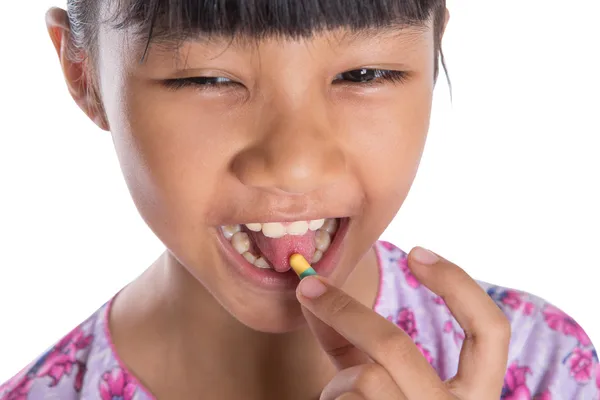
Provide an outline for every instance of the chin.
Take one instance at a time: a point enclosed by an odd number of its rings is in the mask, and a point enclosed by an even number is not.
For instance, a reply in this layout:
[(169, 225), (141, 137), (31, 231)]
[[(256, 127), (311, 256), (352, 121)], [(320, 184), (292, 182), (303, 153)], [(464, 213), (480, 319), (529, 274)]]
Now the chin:
[(276, 304), (270, 305), (265, 303), (258, 305), (250, 304), (241, 309), (239, 305), (234, 309), (227, 310), (235, 319), (248, 328), (254, 331), (273, 334), (281, 334), (295, 331), (305, 327), (307, 323), (301, 310), (300, 304), (295, 299), (295, 304)]

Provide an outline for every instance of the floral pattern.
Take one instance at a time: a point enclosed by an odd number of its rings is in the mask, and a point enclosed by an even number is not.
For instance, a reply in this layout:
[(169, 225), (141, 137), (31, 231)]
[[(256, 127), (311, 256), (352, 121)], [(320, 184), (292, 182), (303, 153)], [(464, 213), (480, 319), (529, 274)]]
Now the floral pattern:
[(549, 304), (545, 306), (543, 312), (544, 318), (549, 327), (554, 330), (558, 331), (568, 336), (572, 336), (576, 338), (582, 346), (587, 346), (591, 345), (591, 340), (578, 323), (575, 321), (568, 315), (561, 310)]
[(416, 346), (431, 365), (434, 361), (433, 357), (428, 349), (424, 347), (422, 343), (416, 341), (418, 333), (414, 312), (407, 308), (403, 308), (398, 311), (395, 317), (388, 316), (387, 319), (395, 323), (399, 327), (414, 341)]
[(74, 366), (79, 364), (76, 358), (76, 353), (88, 347), (93, 339), (93, 335), (85, 335), (82, 329), (78, 327), (64, 338), (44, 357), (40, 360), (41, 362), (36, 364), (31, 372), (35, 371), (37, 377), (48, 377), (51, 379), (50, 386), (56, 386), (63, 377), (71, 373)]
[(100, 396), (102, 400), (132, 400), (136, 389), (136, 386), (127, 372), (120, 368), (116, 368), (104, 373), (100, 385)]
[(529, 400), (531, 397), (530, 391), (526, 384), (526, 377), (532, 373), (530, 368), (526, 366), (520, 366), (515, 362), (509, 366), (505, 379), (501, 397), (502, 400)]
[(416, 338), (417, 332), (416, 323), (413, 311), (407, 308), (402, 308), (398, 313), (394, 321), (404, 332), (414, 340)]
[(420, 287), (421, 285), (409, 268), (407, 258), (402, 258), (399, 263), (401, 268), (401, 269), (404, 274), (407, 283), (410, 287), (415, 289)]
[(552, 397), (552, 396), (549, 390), (547, 390), (545, 391), (535, 396), (534, 396), (533, 400), (553, 400)]
[(501, 308), (504, 307), (512, 311), (521, 311), (525, 316), (529, 316), (533, 314), (535, 310), (535, 306), (532, 302), (525, 300), (526, 294), (515, 290), (493, 287), (488, 290), (488, 295), (493, 298)]
[[(14, 381), (14, 386), (9, 392), (4, 395), (7, 397), (0, 397), (3, 400), (27, 400), (28, 394), (30, 390), (33, 383), (33, 380), (26, 376), (25, 376), (18, 379)], [(2, 395), (3, 390), (10, 385), (3, 385), (0, 389), (0, 396)]]
[(598, 358), (596, 355), (596, 367), (595, 365), (596, 371), (596, 387), (597, 387), (599, 394), (600, 392), (600, 363), (598, 362)]
[(461, 346), (465, 338), (465, 335), (463, 331), (454, 329), (454, 325), (452, 320), (449, 320), (445, 322), (444, 327), (444, 332), (447, 333), (451, 334), (454, 341), (457, 346)]
[[(78, 370), (73, 383), (73, 389), (76, 393), (80, 390), (85, 370), (85, 364), (76, 358), (78, 352), (89, 347), (93, 339), (93, 335), (85, 334), (81, 327), (78, 327), (73, 330), (25, 370), (15, 377), (13, 381), (8, 382), (0, 388), (0, 395), (2, 395), (2, 388), (12, 387), (6, 395), (6, 400), (23, 400), (28, 399), (28, 394), (36, 380), (49, 380), (47, 387), (53, 387), (57, 386), (64, 376), (70, 376), (75, 366)], [(5, 400), (3, 396), (0, 400)]]
[[(558, 308), (528, 293), (479, 282), (511, 322), (513, 338), (518, 345), (527, 344), (509, 362), (502, 391), (502, 400), (547, 400), (580, 399), (600, 400), (600, 370), (598, 356), (589, 337), (575, 320)], [(149, 391), (140, 384), (120, 361), (114, 349), (107, 322), (111, 301), (93, 314), (88, 321), (72, 331), (48, 351), (12, 379), (0, 386), (0, 400), (27, 400), (45, 398), (100, 400), (154, 400)], [(408, 266), (406, 253), (387, 242), (378, 242), (377, 247), (382, 275), (375, 310), (406, 332), (424, 356), (440, 374), (456, 367), (464, 337), (464, 333), (441, 297), (434, 295), (418, 282)]]
[(586, 383), (592, 379), (592, 374), (594, 367), (594, 351), (590, 350), (587, 350), (577, 347), (569, 354), (568, 354), (563, 363), (567, 365), (570, 371), (570, 375), (579, 383)]

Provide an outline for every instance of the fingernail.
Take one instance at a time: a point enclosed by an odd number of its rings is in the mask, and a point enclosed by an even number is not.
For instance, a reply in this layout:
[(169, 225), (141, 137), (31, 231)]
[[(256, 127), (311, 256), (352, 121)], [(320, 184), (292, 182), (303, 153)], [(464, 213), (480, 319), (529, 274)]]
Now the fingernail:
[(303, 296), (308, 298), (313, 299), (317, 298), (326, 292), (327, 288), (318, 278), (309, 276), (301, 280), (299, 287), (300, 292)]
[(432, 252), (428, 250), (421, 247), (415, 247), (412, 254), (414, 260), (421, 264), (426, 265), (433, 265), (439, 261), (439, 257)]

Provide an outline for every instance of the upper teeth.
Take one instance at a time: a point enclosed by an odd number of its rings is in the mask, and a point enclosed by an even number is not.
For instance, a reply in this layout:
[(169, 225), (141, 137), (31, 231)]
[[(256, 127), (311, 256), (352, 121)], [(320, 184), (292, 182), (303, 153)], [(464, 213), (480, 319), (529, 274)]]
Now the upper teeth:
[(241, 228), (240, 225), (230, 225), (226, 226), (223, 226), (222, 229), (224, 235), (226, 239), (230, 240), (236, 233), (240, 232)]
[(253, 223), (249, 224), (246, 224), (246, 227), (250, 230), (256, 232), (257, 232), (261, 231), (262, 227), (263, 226), (259, 223)]
[(270, 238), (280, 238), (286, 235), (304, 235), (308, 230), (315, 231), (321, 228), (325, 223), (325, 219), (318, 219), (320, 220), (302, 221), (296, 221), (289, 224), (287, 226), (281, 223), (274, 222), (268, 223), (254, 223), (246, 224), (246, 227), (250, 230), (256, 232), (262, 231), (264, 235)]
[[(335, 234), (338, 228), (338, 223), (336, 219), (302, 221), (297, 221), (285, 225), (281, 223), (262, 223), (246, 224), (247, 229), (256, 232), (261, 232), (266, 236), (272, 238), (278, 238), (288, 235), (295, 235), (300, 236), (306, 234), (307, 230), (315, 231), (314, 243), (315, 245), (315, 252), (311, 260), (312, 263), (318, 263), (331, 244), (331, 236)], [(270, 268), (268, 261), (263, 257), (254, 253), (257, 249), (253, 248), (250, 236), (247, 232), (242, 231), (241, 225), (230, 225), (221, 227), (223, 234), (230, 242), (233, 248), (249, 262), (259, 268)]]
[(338, 228), (338, 225), (336, 219), (327, 219), (322, 226), (321, 229), (326, 231), (331, 235), (335, 234)]
[[(324, 225), (325, 221), (325, 219), (321, 219), (317, 220), (312, 220), (308, 222), (308, 228), (313, 231), (315, 231), (319, 229)], [(336, 220), (331, 220), (334, 221)]]

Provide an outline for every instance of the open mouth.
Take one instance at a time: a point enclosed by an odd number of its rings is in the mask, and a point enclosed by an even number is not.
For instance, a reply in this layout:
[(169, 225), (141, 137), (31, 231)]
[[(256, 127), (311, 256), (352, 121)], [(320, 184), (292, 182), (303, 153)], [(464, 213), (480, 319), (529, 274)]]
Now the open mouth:
[(324, 219), (305, 221), (298, 221), (283, 223), (256, 223), (222, 226), (221, 231), (234, 250), (239, 254), (250, 264), (259, 269), (276, 271), (281, 273), (286, 272), (290, 269), (289, 258), (294, 253), (302, 254), (311, 264), (318, 264), (326, 255), (338, 232), (341, 224), (345, 219), (339, 218)]

